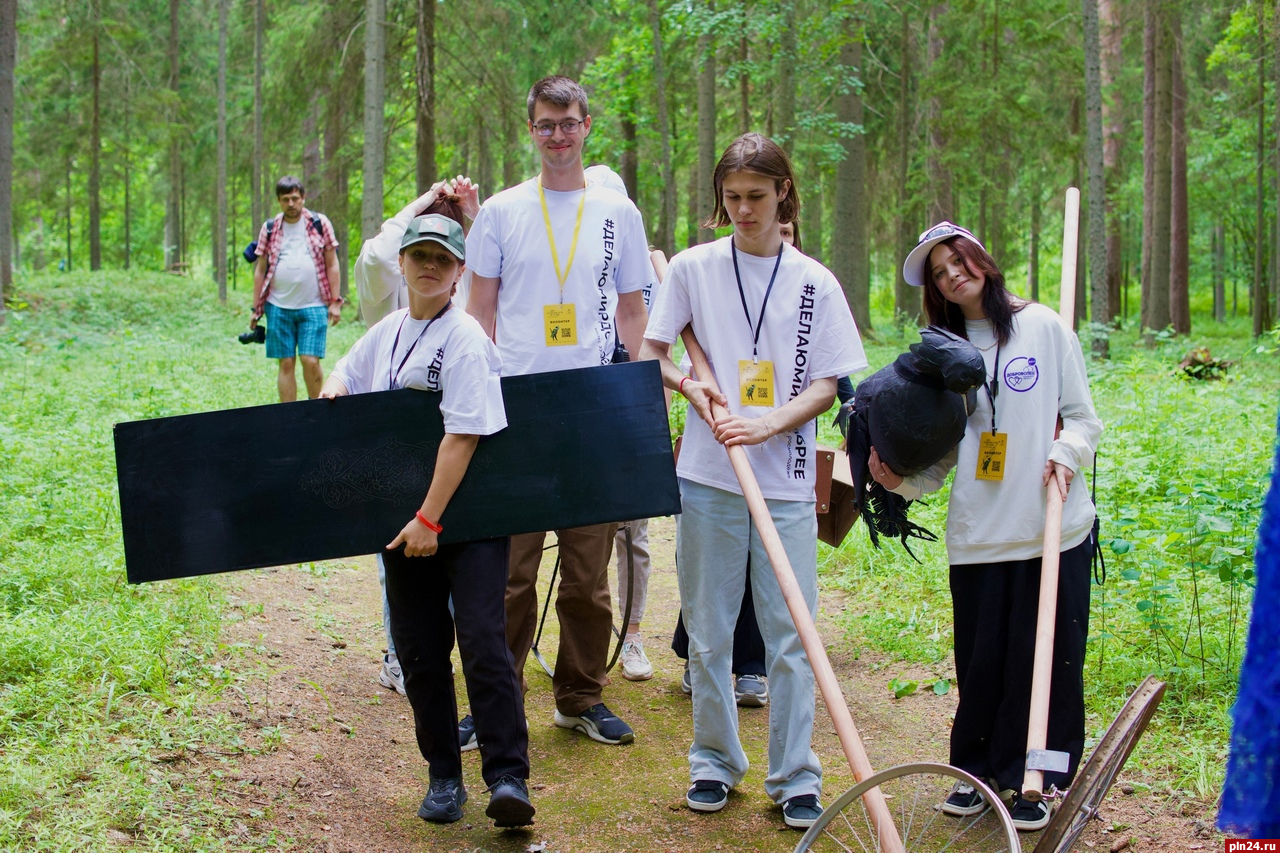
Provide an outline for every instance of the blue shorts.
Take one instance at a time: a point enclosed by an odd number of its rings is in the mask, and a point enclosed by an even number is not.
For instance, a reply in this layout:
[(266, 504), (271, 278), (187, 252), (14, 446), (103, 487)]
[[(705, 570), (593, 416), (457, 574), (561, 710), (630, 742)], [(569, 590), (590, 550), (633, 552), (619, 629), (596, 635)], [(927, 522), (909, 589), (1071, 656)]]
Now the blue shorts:
[(267, 325), (266, 342), (266, 357), (272, 359), (294, 358), (295, 354), (325, 358), (328, 321), (328, 309), (322, 305), (298, 309), (281, 308), (269, 302), (265, 306), (265, 317)]

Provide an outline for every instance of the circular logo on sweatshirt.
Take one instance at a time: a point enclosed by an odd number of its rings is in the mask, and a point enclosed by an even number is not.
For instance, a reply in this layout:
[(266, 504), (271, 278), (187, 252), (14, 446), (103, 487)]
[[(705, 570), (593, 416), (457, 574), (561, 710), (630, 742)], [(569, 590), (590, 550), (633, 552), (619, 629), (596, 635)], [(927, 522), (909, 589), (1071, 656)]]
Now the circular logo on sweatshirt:
[(1009, 362), (1004, 369), (1004, 382), (1005, 386), (1016, 392), (1025, 392), (1030, 390), (1036, 385), (1039, 375), (1035, 358), (1019, 357)]

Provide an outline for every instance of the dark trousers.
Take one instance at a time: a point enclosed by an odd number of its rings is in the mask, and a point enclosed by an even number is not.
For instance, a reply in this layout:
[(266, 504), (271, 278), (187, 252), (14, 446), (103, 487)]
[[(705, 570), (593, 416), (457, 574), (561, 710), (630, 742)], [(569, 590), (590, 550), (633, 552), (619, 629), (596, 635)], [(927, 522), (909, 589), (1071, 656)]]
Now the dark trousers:
[[(766, 672), (765, 659), (765, 645), (757, 622), (749, 577), (751, 568), (748, 560), (748, 578), (734, 631), (731, 669), (735, 676), (750, 674), (764, 676)], [(680, 659), (688, 660), (689, 639), (683, 620), (683, 614), (680, 610), (671, 648)]]
[[(390, 605), (392, 633), (403, 673), (406, 694), (413, 710), (417, 743), (434, 779), (462, 776), (456, 699), (450, 657), (456, 636), (482, 760), (482, 777), (489, 787), (505, 774), (526, 780), (529, 776), (528, 737), (522, 694), (506, 642), (504, 595), (508, 573), (509, 539), (503, 538), (441, 546), (431, 557), (405, 557), (402, 550), (384, 552), (387, 597)], [(456, 615), (449, 614), (450, 595)]]
[[(1024, 774), (1041, 568), (1040, 557), (1028, 560), (987, 564), (954, 565), (949, 569), (954, 618), (954, 647), (960, 698), (951, 735), (950, 764), (982, 777), (995, 778), (999, 788), (1020, 791)], [(1068, 773), (1045, 772), (1044, 783), (1065, 788), (1075, 776), (1083, 749), (1085, 725), (1083, 675), (1089, 614), (1091, 541), (1086, 541), (1061, 554), (1046, 749), (1070, 754)]]

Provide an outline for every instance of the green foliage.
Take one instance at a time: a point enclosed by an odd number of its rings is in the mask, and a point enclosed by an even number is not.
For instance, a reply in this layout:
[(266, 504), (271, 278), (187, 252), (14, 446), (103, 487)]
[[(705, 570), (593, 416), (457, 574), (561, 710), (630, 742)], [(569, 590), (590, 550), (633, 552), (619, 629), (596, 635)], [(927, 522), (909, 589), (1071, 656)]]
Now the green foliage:
[[(0, 576), (0, 849), (51, 851), (101, 848), (108, 829), (134, 837), (136, 849), (235, 850), (225, 818), (198, 790), (178, 786), (160, 767), (186, 753), (236, 754), (245, 750), (236, 725), (206, 710), (225, 688), (246, 678), (224, 665), (239, 652), (217, 642), (224, 600), (216, 585), (205, 578), (130, 587), (125, 581), (111, 427), (115, 422), (272, 401), (274, 368), (258, 348), (242, 347), (233, 339), (244, 323), (186, 278), (159, 274), (75, 273), (18, 279), (18, 298), (0, 337)], [(348, 327), (334, 346), (341, 348), (359, 330)]]

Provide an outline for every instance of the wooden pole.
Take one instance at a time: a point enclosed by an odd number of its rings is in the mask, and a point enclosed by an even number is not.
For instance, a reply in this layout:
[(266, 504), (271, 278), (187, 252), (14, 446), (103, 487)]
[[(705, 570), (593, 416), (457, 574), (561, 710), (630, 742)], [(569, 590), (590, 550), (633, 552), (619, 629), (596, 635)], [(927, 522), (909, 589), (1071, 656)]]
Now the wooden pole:
[[(1042, 555), (1042, 570), (1038, 609), (1027, 747), (1028, 756), (1034, 751), (1043, 751), (1046, 745), (1055, 630), (1063, 505), (1063, 500), (1055, 478), (1051, 477), (1046, 489), (1047, 504)], [(1066, 194), (1060, 301), (1060, 315), (1070, 330), (1074, 315), (1080, 194), (1077, 188), (1069, 187)], [(1041, 801), (1044, 793), (1043, 770), (1026, 768), (1021, 795), (1032, 802)]]
[[(743, 446), (736, 445), (726, 448), (752, 518), (765, 548), (789, 611), (794, 622), (854, 777), (859, 783), (874, 773), (810, 613)], [(862, 796), (886, 853), (901, 853), (904, 849), (883, 794), (877, 787)], [(719, 393), (718, 384), (691, 326), (684, 328), (681, 336), (699, 381), (709, 384)], [(656, 251), (652, 259), (660, 280), (665, 277), (666, 264)], [(712, 414), (717, 417), (729, 414), (726, 409), (712, 402)]]

